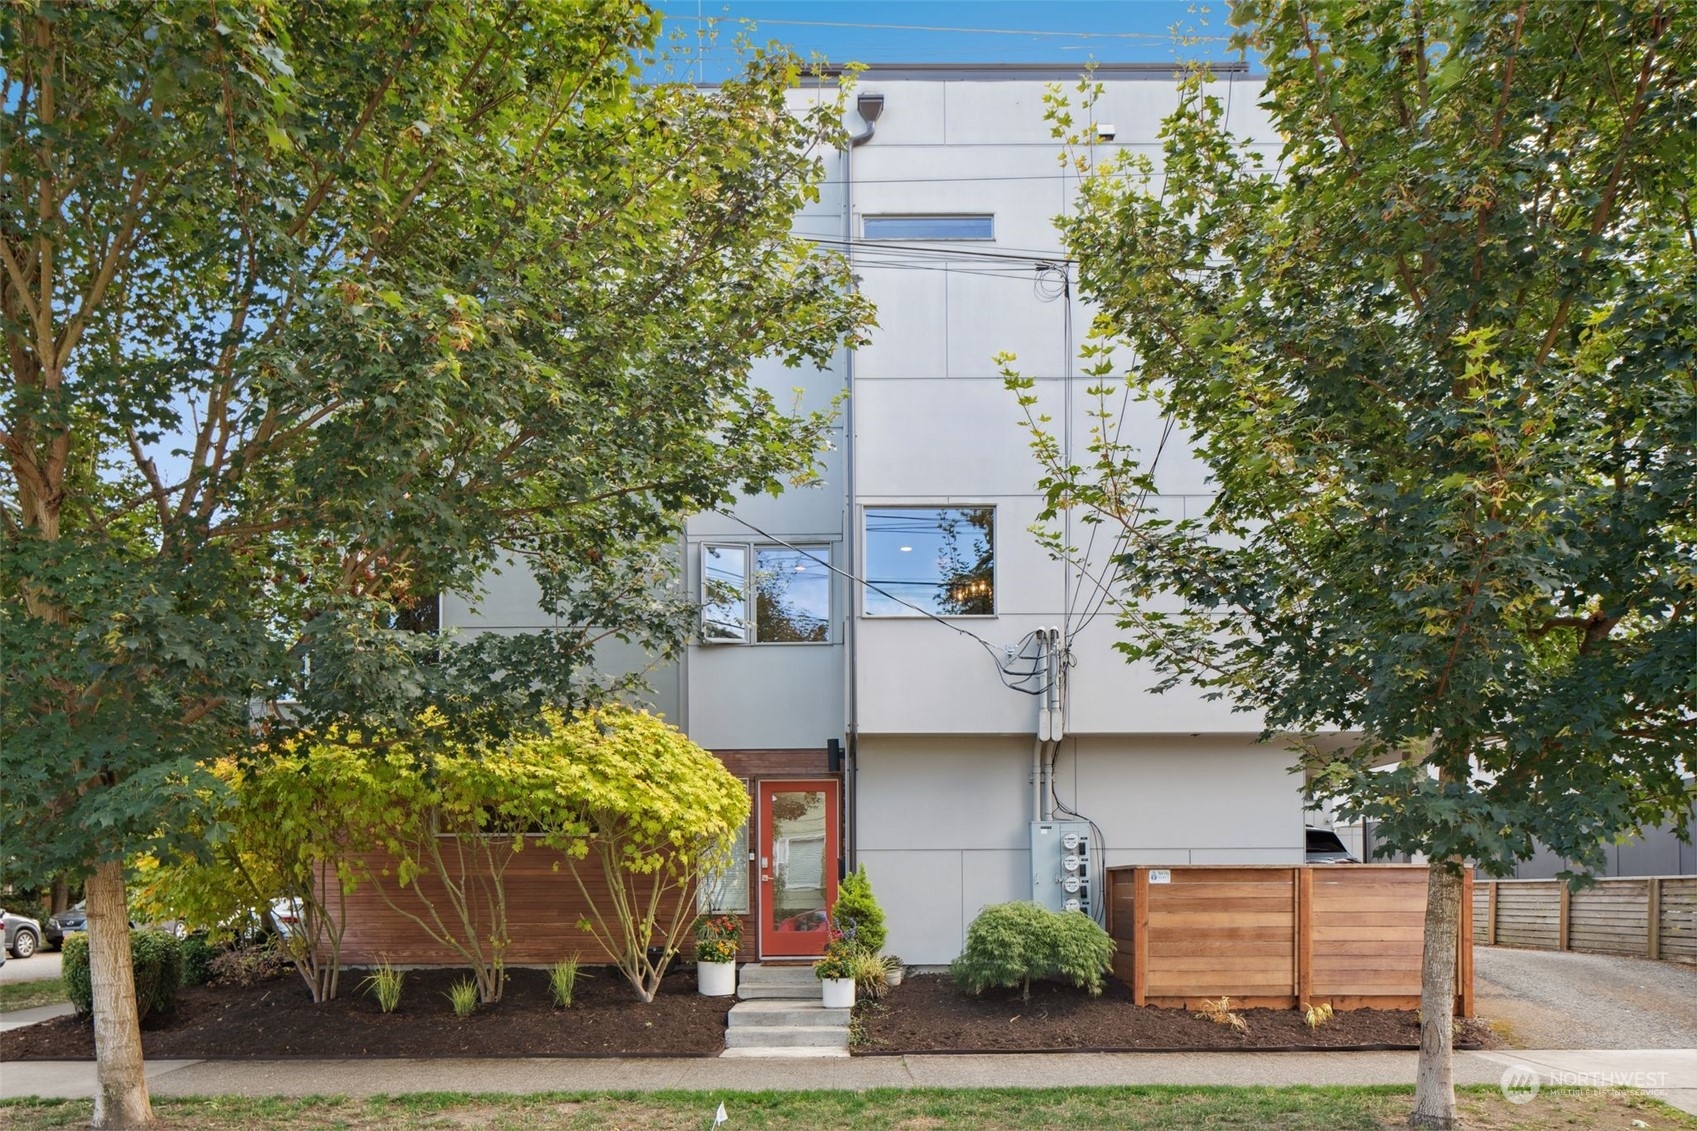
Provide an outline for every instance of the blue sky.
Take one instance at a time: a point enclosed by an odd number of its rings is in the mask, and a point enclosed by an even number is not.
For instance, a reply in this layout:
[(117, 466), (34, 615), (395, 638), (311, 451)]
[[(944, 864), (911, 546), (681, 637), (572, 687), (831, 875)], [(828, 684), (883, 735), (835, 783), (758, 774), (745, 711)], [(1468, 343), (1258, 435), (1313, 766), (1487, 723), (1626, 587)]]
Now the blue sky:
[[(691, 31), (703, 20), (722, 20), (722, 35), (745, 19), (756, 23), (752, 36), (759, 43), (778, 39), (806, 58), (817, 52), (833, 63), (998, 62), (1078, 63), (1097, 62), (1168, 62), (1201, 58), (1236, 59), (1224, 38), (1229, 34), (1226, 3), (1174, 0), (795, 0), (653, 0), (671, 30)], [(708, 50), (701, 61), (705, 81), (724, 79), (731, 52), (726, 46)], [(1174, 28), (1195, 39), (1179, 43)]]

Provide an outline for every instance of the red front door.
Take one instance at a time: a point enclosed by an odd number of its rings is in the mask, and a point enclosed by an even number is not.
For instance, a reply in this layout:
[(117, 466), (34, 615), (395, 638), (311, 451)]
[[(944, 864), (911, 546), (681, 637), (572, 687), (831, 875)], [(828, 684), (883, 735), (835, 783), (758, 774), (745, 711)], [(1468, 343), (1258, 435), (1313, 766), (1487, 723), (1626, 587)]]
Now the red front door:
[(838, 783), (833, 780), (763, 781), (758, 785), (759, 947), (762, 957), (815, 957), (822, 954), (827, 940), (826, 915), (836, 898), (838, 870)]

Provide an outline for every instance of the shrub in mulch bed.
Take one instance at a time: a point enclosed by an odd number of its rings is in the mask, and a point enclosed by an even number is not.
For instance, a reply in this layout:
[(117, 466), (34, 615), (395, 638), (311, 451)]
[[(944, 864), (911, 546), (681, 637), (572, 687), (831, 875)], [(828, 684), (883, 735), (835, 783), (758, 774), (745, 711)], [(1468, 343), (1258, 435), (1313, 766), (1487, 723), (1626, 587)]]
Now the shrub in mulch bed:
[[(1217, 1050), (1307, 1048), (1418, 1047), (1418, 1016), (1412, 1011), (1366, 1010), (1341, 1011), (1320, 1029), (1310, 1030), (1300, 1010), (1239, 1010), (1248, 1025), (1245, 1033), (1195, 1017), (1187, 1010), (1135, 1006), (1124, 983), (1110, 978), (1102, 996), (1093, 999), (1079, 989), (1047, 982), (1033, 983), (1030, 1001), (1022, 1001), (1018, 990), (987, 990), (975, 997), (962, 993), (947, 975), (911, 975), (898, 987), (887, 990), (882, 1002), (858, 1004), (855, 1015), (856, 1055), (982, 1051)], [(1482, 1022), (1456, 1019), (1457, 1046), (1493, 1047), (1489, 1030)]]
[[(143, 1022), (143, 1051), (148, 1058), (395, 1057), (681, 1055), (717, 1055), (724, 1047), (725, 1018), (733, 999), (698, 996), (693, 968), (668, 973), (653, 1004), (639, 1003), (628, 983), (612, 968), (588, 968), (579, 976), (572, 1008), (563, 1011), (553, 1004), (546, 970), (512, 969), (502, 1002), (480, 1007), (467, 1019), (456, 1018), (446, 995), (451, 984), (467, 974), (461, 969), (408, 970), (398, 1009), (385, 1015), (374, 998), (357, 989), (366, 971), (352, 968), (342, 973), (343, 997), (314, 1005), (304, 983), (292, 973), (249, 986), (211, 985), (183, 988), (174, 1014)], [(0, 1060), (93, 1059), (92, 1025), (71, 1016), (0, 1034)]]

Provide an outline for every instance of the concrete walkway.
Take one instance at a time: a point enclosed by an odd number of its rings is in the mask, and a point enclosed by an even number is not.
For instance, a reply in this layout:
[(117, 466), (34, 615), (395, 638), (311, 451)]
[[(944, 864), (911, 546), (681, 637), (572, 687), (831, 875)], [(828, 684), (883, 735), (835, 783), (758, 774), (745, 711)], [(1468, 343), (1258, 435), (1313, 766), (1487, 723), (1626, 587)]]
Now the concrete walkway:
[[(813, 1089), (1100, 1086), (1150, 1084), (1195, 1085), (1326, 1085), (1413, 1084), (1414, 1053), (1228, 1053), (1184, 1054), (1071, 1054), (869, 1057), (768, 1062), (712, 1058), (645, 1059), (385, 1059), (149, 1062), (149, 1081), (154, 1095), (351, 1096), (446, 1091), (519, 1094), (542, 1092), (690, 1090), (714, 1092)], [(1524, 1065), (1536, 1070), (1548, 1086), (1620, 1085), (1637, 1087), (1697, 1115), (1697, 1050), (1554, 1050), (1456, 1054), (1455, 1077), (1457, 1084), (1498, 1084), (1511, 1066)], [(92, 1062), (7, 1062), (0, 1065), (0, 1096), (87, 1097), (96, 1079)]]
[(59, 1017), (73, 1014), (75, 1010), (69, 1002), (59, 1002), (53, 1004), (6, 1012), (0, 1012), (0, 1033)]

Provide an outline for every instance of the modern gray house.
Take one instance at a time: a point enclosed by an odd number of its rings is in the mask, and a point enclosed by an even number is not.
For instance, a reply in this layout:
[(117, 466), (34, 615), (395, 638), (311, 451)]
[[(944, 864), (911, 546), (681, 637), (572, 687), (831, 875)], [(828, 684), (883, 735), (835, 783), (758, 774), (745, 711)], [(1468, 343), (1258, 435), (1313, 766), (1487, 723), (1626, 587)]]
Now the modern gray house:
[[(944, 964), (958, 955), (966, 926), (985, 904), (1030, 898), (1098, 913), (1098, 869), (1118, 864), (1299, 863), (1305, 858), (1302, 783), (1288, 750), (1256, 743), (1259, 721), (1182, 689), (1151, 695), (1152, 673), (1124, 662), (1100, 583), (1112, 546), (1075, 529), (1086, 558), (1071, 565), (1051, 559), (1029, 530), (1043, 505), (1019, 407), (1004, 386), (995, 355), (1013, 353), (1067, 442), (1082, 453), (1095, 404), (1074, 358), (1091, 320), (1052, 220), (1068, 209), (1078, 185), (1044, 119), (1045, 86), (1077, 83), (1076, 67), (876, 66), (859, 78), (847, 122), (856, 142), (834, 158), (821, 201), (796, 217), (797, 231), (850, 255), (880, 323), (870, 344), (814, 371), (764, 367), (761, 379), (815, 407), (848, 395), (820, 485), (691, 519), (682, 540), (686, 578), (706, 605), (700, 632), (681, 661), (649, 670), (653, 706), (748, 781), (754, 804), (747, 873), (725, 878), (708, 899), (748, 916), (750, 957), (808, 957), (823, 945), (823, 913), (842, 870), (864, 863), (889, 919), (889, 950), (916, 964)], [(1160, 164), (1157, 130), (1179, 95), (1172, 67), (1105, 65), (1094, 73), (1105, 89), (1094, 111), (1098, 157), (1129, 148)], [(1154, 504), (1171, 515), (1198, 515), (1210, 500), (1208, 477), (1150, 406), (1128, 402), (1124, 426), (1148, 453), (1162, 445)], [(475, 607), (453, 596), (444, 602), (443, 626), (468, 631), (537, 628), (535, 592), (521, 576), (504, 576)], [(1276, 155), (1278, 146), (1247, 73), (1222, 66), (1214, 84), (1235, 129)], [(796, 90), (795, 100), (835, 97), (835, 87)], [(606, 657), (641, 667), (641, 656)]]

